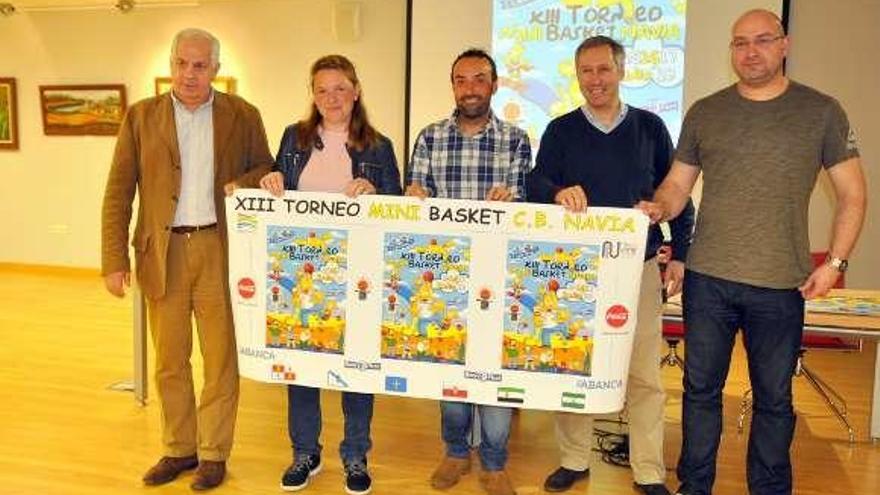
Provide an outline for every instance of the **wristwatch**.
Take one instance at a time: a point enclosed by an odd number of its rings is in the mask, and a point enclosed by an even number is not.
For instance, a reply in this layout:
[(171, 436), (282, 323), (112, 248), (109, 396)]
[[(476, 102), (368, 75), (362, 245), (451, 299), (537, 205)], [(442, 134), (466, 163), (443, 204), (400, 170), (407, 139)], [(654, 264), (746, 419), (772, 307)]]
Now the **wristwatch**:
[(829, 254), (826, 259), (826, 263), (834, 268), (838, 271), (842, 273), (847, 271), (848, 265), (848, 260), (839, 258), (837, 257), (833, 257)]

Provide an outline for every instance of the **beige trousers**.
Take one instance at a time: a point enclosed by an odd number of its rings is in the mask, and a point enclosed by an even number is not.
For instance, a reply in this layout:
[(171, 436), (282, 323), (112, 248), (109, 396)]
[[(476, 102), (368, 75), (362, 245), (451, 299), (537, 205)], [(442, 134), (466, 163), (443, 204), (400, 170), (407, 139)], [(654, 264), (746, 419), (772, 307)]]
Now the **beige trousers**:
[[(217, 229), (187, 234), (172, 234), (169, 246), (166, 292), (162, 298), (148, 300), (148, 312), (156, 359), (155, 379), (161, 404), (164, 455), (180, 457), (198, 453), (200, 460), (225, 461), (231, 451), (239, 392), (237, 356), (226, 273), (224, 250)], [(204, 384), (197, 408), (190, 360), (193, 342), (192, 315), (195, 317), (204, 365)]]
[[(626, 397), (629, 421), (629, 446), (630, 462), (635, 482), (642, 484), (663, 482), (666, 474), (663, 456), (663, 448), (665, 391), (662, 382), (659, 368), (662, 338), (661, 326), (662, 318), (661, 282), (656, 258), (645, 263), (642, 278), (637, 321), (630, 364)], [(560, 412), (556, 414), (556, 434), (561, 456), (561, 466), (573, 470), (584, 470), (589, 468), (593, 441), (593, 418), (589, 415)]]

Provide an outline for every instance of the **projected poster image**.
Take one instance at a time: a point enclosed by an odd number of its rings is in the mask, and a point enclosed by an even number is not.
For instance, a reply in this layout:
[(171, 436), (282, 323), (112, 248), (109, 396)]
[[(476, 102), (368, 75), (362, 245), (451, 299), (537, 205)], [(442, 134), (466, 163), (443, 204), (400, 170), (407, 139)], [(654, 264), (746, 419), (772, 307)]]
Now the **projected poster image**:
[(573, 52), (583, 39), (596, 35), (608, 36), (620, 42), (626, 50), (625, 78), (621, 84), (621, 97), (625, 103), (654, 112), (663, 119), (674, 141), (678, 140), (683, 112), (683, 86), (685, 41), (686, 0), (537, 0), (527, 1), (493, 0), (493, 55), (498, 65), (499, 89), (493, 100), (494, 111), (501, 117), (525, 129), (535, 144), (549, 121), (582, 105), (584, 101), (576, 79)]
[(470, 239), (450, 236), (390, 233), (385, 235), (381, 354), (383, 358), (462, 365), (465, 361), (467, 336), (468, 286), (470, 275)]
[(267, 226), (268, 262), (266, 284), (266, 347), (339, 354), (343, 354), (346, 323), (344, 310), (346, 301), (347, 231), (336, 230)]
[(591, 369), (600, 255), (599, 247), (556, 243), (511, 241), (508, 247), (502, 360), (502, 368), (536, 372), (573, 374), (587, 376), (591, 375)]

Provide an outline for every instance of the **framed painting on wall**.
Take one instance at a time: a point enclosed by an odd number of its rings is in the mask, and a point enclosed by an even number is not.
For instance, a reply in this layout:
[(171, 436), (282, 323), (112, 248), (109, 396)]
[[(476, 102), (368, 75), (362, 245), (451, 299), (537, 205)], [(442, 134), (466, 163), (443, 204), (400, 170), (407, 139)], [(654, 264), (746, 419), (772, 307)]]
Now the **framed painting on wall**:
[[(213, 88), (218, 91), (229, 94), (236, 94), (237, 87), (235, 77), (219, 76), (212, 81)], [(154, 85), (155, 89), (155, 95), (160, 95), (170, 91), (172, 87), (172, 81), (171, 77), (156, 77)]]
[(6, 78), (0, 77), (0, 150), (16, 150), (19, 148), (18, 135), (18, 130), (16, 82), (14, 78)]
[(125, 86), (120, 84), (109, 84), (107, 85), (59, 85), (39, 86), (44, 135), (116, 135), (126, 110)]

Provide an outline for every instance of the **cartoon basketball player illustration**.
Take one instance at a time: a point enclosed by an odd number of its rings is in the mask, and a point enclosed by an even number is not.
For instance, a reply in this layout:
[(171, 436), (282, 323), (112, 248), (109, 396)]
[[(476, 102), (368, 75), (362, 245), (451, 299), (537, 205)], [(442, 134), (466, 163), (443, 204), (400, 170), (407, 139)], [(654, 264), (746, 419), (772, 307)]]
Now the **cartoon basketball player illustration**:
[(298, 315), (301, 327), (308, 327), (309, 317), (313, 315), (317, 316), (320, 309), (320, 304), (324, 299), (323, 293), (314, 286), (313, 276), (314, 272), (314, 265), (308, 262), (303, 265), (298, 282), (292, 293), (292, 302), (295, 315)]
[(418, 331), (421, 336), (427, 336), (429, 325), (433, 324), (438, 327), (442, 324), (442, 318), (445, 311), (445, 304), (441, 298), (437, 297), (434, 293), (433, 287), (434, 273), (426, 270), (423, 274), (411, 304), (411, 313), (413, 316), (413, 327)]
[(550, 279), (547, 284), (546, 288), (541, 287), (539, 290), (540, 297), (539, 302), (535, 307), (533, 315), (536, 335), (540, 340), (542, 346), (549, 347), (551, 343), (551, 339), (554, 334), (558, 334), (563, 337), (567, 336), (567, 330), (564, 324), (568, 317), (567, 312), (564, 308), (560, 308), (557, 292), (560, 285), (558, 281), (554, 279)]

